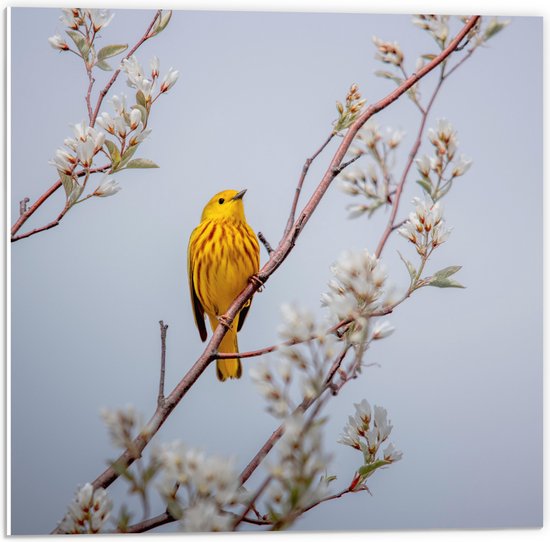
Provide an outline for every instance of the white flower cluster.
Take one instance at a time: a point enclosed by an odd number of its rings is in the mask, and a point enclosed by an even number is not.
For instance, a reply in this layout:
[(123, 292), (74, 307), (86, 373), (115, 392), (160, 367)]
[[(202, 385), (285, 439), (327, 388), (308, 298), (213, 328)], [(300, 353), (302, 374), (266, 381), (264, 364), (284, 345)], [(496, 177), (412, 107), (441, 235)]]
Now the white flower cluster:
[(190, 448), (177, 441), (159, 447), (153, 451), (153, 459), (159, 466), (162, 477), (157, 486), (170, 511), (180, 522), (182, 529), (188, 532), (231, 531), (234, 516), (227, 512), (226, 508), (245, 502), (238, 473), (235, 470), (233, 460), (215, 456), (207, 456), (202, 452)]
[(382, 40), (376, 36), (373, 36), (372, 39), (377, 49), (376, 58), (382, 62), (391, 64), (397, 66), (401, 66), (404, 58), (403, 52), (397, 42), (388, 42)]
[(329, 281), (329, 291), (322, 295), (322, 304), (328, 308), (333, 318), (337, 321), (348, 319), (357, 321), (367, 318), (372, 311), (376, 309), (378, 301), (382, 295), (387, 275), (382, 265), (377, 258), (366, 250), (345, 251), (331, 269), (334, 278)]
[(83, 121), (79, 124), (73, 125), (74, 138), (65, 138), (64, 143), (66, 149), (60, 147), (56, 152), (54, 158), (49, 163), (55, 166), (58, 171), (66, 175), (71, 176), (79, 163), (85, 169), (90, 169), (95, 155), (100, 152), (105, 142), (105, 133), (92, 127), (88, 126), (87, 121)]
[(101, 488), (94, 491), (93, 486), (89, 483), (87, 483), (76, 492), (74, 500), (70, 503), (67, 513), (59, 525), (59, 531), (65, 534), (94, 534), (99, 533), (109, 518), (112, 507), (112, 503), (105, 490)]
[(283, 526), (288, 526), (301, 512), (327, 495), (328, 491), (328, 481), (325, 476), (331, 457), (323, 451), (321, 424), (317, 421), (307, 420), (303, 413), (295, 413), (285, 421), (284, 433), (277, 447), (278, 456), (276, 462), (268, 465), (269, 471), (274, 480), (270, 486), (268, 506), (270, 519), (275, 523), (283, 521)]
[(97, 124), (103, 128), (110, 134), (115, 136), (121, 144), (122, 155), (124, 150), (139, 144), (151, 133), (151, 129), (145, 129), (147, 118), (147, 112), (136, 106), (128, 109), (126, 96), (122, 93), (121, 96), (115, 95), (111, 99), (115, 115), (113, 116), (106, 112), (102, 112), (97, 118)]
[(109, 435), (114, 446), (122, 449), (131, 448), (136, 429), (140, 428), (141, 424), (141, 418), (135, 409), (132, 405), (129, 405), (123, 409), (110, 410), (104, 407), (100, 413), (103, 420), (108, 429)]
[[(296, 373), (300, 374), (299, 379), (300, 399), (314, 399), (322, 390), (326, 376), (327, 366), (336, 354), (337, 339), (333, 334), (326, 334), (326, 329), (314, 320), (313, 315), (310, 311), (290, 305), (283, 305), (281, 309), (283, 320), (279, 328), (281, 338), (291, 344), (279, 347), (277, 351), (277, 358), (274, 370), (267, 361), (262, 360), (253, 365), (250, 372), (251, 377), (262, 396), (267, 400), (267, 411), (278, 418), (285, 418), (297, 407), (291, 396)], [(291, 343), (305, 343), (295, 345)]]
[(390, 435), (393, 427), (388, 419), (386, 409), (375, 405), (373, 412), (367, 400), (363, 399), (360, 403), (354, 404), (356, 412), (354, 416), (350, 416), (348, 421), (339, 440), (340, 443), (361, 451), (363, 455), (365, 466), (375, 466), (375, 468), (359, 470), (368, 476), (374, 472), (376, 465), (383, 466), (400, 460), (403, 454), (395, 448), (394, 443), (388, 443), (380, 456), (379, 452), (381, 445), (386, 442)]
[[(93, 32), (94, 34), (103, 28), (107, 27), (115, 15), (106, 9), (91, 9), (69, 8), (64, 8), (59, 19), (63, 25), (71, 31), (78, 31), (80, 27), (84, 27), (84, 34), (86, 34), (86, 28)], [(48, 39), (50, 45), (55, 49), (63, 51), (69, 50), (69, 46), (66, 42), (59, 34), (56, 34)]]
[(436, 40), (442, 49), (449, 35), (449, 28), (448, 23), (449, 19), (449, 15), (424, 15), (415, 15), (412, 20), (413, 24), (425, 30)]
[(457, 156), (458, 141), (456, 131), (448, 120), (439, 118), (436, 129), (428, 129), (428, 137), (434, 148), (435, 152), (433, 156), (424, 155), (415, 160), (416, 167), (422, 178), (418, 182), (427, 194), (436, 202), (450, 190), (453, 180), (463, 175), (471, 168), (472, 160), (463, 155)]
[(415, 206), (415, 210), (409, 214), (409, 218), (402, 227), (398, 229), (398, 233), (414, 244), (418, 253), (422, 256), (427, 257), (432, 250), (447, 240), (450, 235), (451, 231), (446, 225), (443, 216), (443, 208), (439, 202), (435, 203), (428, 197), (425, 201), (415, 197), (412, 202)]
[[(138, 91), (142, 92), (146, 102), (150, 103), (154, 100), (153, 95), (156, 92), (159, 75), (159, 67), (160, 63), (158, 57), (153, 57), (150, 64), (151, 70), (150, 77), (146, 77), (144, 70), (136, 57), (133, 55), (122, 61), (121, 68), (127, 75), (127, 84)], [(171, 67), (163, 79), (157, 96), (168, 91), (176, 82), (180, 73)]]
[(367, 199), (367, 203), (352, 204), (348, 206), (349, 218), (355, 218), (365, 213), (371, 215), (378, 208), (391, 202), (391, 192), (393, 188), (391, 171), (395, 163), (395, 152), (404, 137), (404, 131), (394, 129), (387, 127), (383, 132), (377, 123), (371, 120), (362, 127), (354, 141), (354, 145), (350, 150), (351, 156), (366, 155), (370, 160), (365, 171), (359, 168), (349, 171), (344, 171), (340, 176), (340, 189), (351, 196), (361, 196)]

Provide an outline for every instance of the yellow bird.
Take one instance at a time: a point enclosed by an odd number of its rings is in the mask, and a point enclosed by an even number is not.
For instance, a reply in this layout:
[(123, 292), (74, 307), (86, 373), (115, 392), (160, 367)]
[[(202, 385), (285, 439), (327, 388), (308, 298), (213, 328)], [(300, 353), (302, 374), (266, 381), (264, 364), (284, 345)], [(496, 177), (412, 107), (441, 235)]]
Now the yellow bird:
[[(256, 235), (247, 223), (244, 212), (243, 197), (246, 191), (226, 190), (217, 194), (208, 202), (203, 211), (200, 224), (194, 229), (190, 237), (188, 248), (188, 272), (191, 300), (196, 324), (203, 343), (207, 337), (204, 314), (208, 316), (213, 333), (220, 322), (220, 318), (246, 286), (250, 277), (259, 271), (259, 245)], [(219, 353), (238, 353), (237, 331), (241, 330), (252, 301), (248, 301), (235, 318), (219, 346)], [(216, 372), (219, 380), (224, 381), (228, 378), (240, 378), (242, 371), (240, 358), (217, 360)]]

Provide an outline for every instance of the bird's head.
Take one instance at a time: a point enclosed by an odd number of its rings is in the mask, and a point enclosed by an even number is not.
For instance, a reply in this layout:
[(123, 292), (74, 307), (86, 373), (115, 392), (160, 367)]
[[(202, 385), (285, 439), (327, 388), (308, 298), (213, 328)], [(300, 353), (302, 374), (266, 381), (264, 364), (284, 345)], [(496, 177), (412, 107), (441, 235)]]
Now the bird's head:
[(226, 218), (241, 221), (245, 220), (243, 200), (243, 197), (246, 192), (246, 189), (239, 191), (233, 190), (227, 190), (217, 193), (206, 205), (203, 211), (201, 220), (220, 219)]

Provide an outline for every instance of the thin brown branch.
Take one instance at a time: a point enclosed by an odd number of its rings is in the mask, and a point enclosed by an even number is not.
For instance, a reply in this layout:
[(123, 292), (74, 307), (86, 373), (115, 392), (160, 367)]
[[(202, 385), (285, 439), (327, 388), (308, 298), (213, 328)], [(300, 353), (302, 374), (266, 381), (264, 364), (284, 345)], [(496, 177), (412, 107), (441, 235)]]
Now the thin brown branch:
[(166, 524), (174, 522), (175, 520), (169, 513), (165, 512), (156, 516), (127, 527), (123, 532), (126, 533), (140, 533), (145, 532)]
[(258, 238), (265, 248), (268, 253), (270, 256), (273, 251), (274, 250), (270, 244), (262, 233), (263, 232), (258, 232)]
[[(443, 51), (436, 57), (384, 98), (368, 107), (349, 128), (344, 136), (320, 182), (289, 231), (284, 235), (279, 244), (258, 274), (259, 281), (251, 281), (237, 297), (223, 316), (229, 327), (244, 305), (280, 266), (294, 247), (296, 240), (309, 220), (334, 179), (335, 174), (357, 133), (369, 118), (391, 104), (450, 55), (477, 21), (478, 17), (472, 17)], [(215, 357), (220, 343), (227, 330), (227, 326), (218, 326), (203, 352), (165, 400), (162, 406), (157, 408), (150, 420), (133, 442), (132, 451), (126, 450), (116, 461), (119, 471), (130, 466), (135, 459), (134, 451), (141, 453), (175, 408)], [(265, 443), (240, 475), (243, 484), (252, 474), (283, 433), (281, 425)], [(120, 476), (111, 465), (93, 481), (94, 490), (100, 487), (106, 488)], [(297, 407), (307, 409), (313, 401), (308, 401)]]
[(159, 321), (161, 337), (161, 363), (159, 384), (159, 388), (157, 401), (157, 405), (160, 407), (164, 402), (164, 390), (165, 374), (166, 352), (166, 340), (167, 330), (169, 326), (162, 321)]
[(60, 222), (63, 218), (70, 208), (67, 204), (61, 212), (56, 219), (43, 226), (36, 228), (25, 233), (11, 238), (11, 243), (31, 236), (37, 233), (48, 230), (59, 225)]
[(263, 483), (259, 487), (256, 492), (248, 503), (241, 515), (237, 517), (233, 524), (232, 530), (235, 530), (240, 523), (244, 521), (249, 511), (253, 509), (255, 504), (260, 496), (265, 490), (271, 481), (273, 476), (267, 476)]
[(445, 78), (441, 76), (436, 86), (429, 102), (426, 108), (422, 110), (421, 116), (421, 120), (417, 136), (409, 153), (408, 160), (404, 169), (399, 183), (396, 189), (395, 194), (392, 200), (392, 210), (386, 228), (383, 233), (375, 253), (376, 257), (380, 258), (383, 249), (390, 235), (396, 228), (394, 227), (401, 197), (408, 175), (421, 144), (425, 126), (429, 113), (437, 95)]
[[(119, 67), (113, 74), (111, 78), (106, 85), (100, 92), (95, 109), (90, 119), (90, 126), (93, 127), (99, 113), (102, 102), (104, 98), (116, 80), (121, 70)], [(153, 26), (160, 15), (162, 10), (157, 10), (153, 19), (140, 39), (130, 50), (124, 59), (130, 58), (141, 45), (147, 40), (151, 38), (150, 33)]]
[(306, 159), (296, 188), (289, 216), (283, 235), (284, 238), (291, 229), (294, 223), (296, 211), (299, 199), (304, 182), (310, 167), (312, 163), (317, 157), (326, 147), (336, 134), (332, 131), (331, 133), (324, 142), (312, 156)]

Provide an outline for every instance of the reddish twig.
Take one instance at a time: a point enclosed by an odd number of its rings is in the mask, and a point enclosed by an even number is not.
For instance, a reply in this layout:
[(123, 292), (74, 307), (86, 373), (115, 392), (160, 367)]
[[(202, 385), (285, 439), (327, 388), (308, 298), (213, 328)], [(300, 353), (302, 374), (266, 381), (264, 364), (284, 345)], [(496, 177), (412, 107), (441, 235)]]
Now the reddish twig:
[(162, 321), (159, 321), (161, 336), (161, 364), (159, 384), (159, 389), (157, 401), (157, 405), (160, 406), (164, 403), (164, 390), (165, 374), (166, 352), (166, 337), (167, 333), (168, 325)]
[(265, 490), (271, 481), (273, 476), (269, 475), (264, 481), (257, 490), (256, 492), (248, 503), (241, 515), (237, 517), (233, 524), (233, 530), (235, 530), (238, 525), (245, 520), (247, 515), (250, 510), (254, 509), (254, 506), (258, 499)]
[[(60, 221), (66, 213), (68, 209), (65, 208), (55, 220), (41, 227), (17, 236), (15, 234), (32, 214), (56, 191), (63, 185), (59, 179), (55, 184), (50, 187), (37, 201), (22, 214), (13, 226), (11, 232), (11, 243), (25, 238), (45, 230), (50, 229), (58, 225)], [(96, 168), (89, 169), (90, 174), (107, 171), (112, 166), (109, 164)], [(82, 177), (87, 173), (84, 169), (76, 173), (76, 177)]]
[[(445, 74), (443, 69), (439, 80), (433, 92), (429, 102), (426, 108), (417, 103), (421, 112), (422, 117), (416, 140), (412, 147), (404, 170), (400, 182), (397, 187), (392, 203), (392, 211), (386, 228), (383, 233), (375, 254), (379, 258), (388, 239), (391, 233), (403, 225), (405, 220), (396, 225), (395, 222), (402, 192), (409, 172), (411, 168), (420, 146), (427, 119), (436, 97), (444, 81), (457, 69), (466, 61), (470, 58), (475, 50), (475, 46), (469, 50), (470, 51)], [(454, 50), (460, 50), (457, 46)]]
[(283, 235), (284, 238), (291, 229), (294, 223), (297, 206), (304, 182), (311, 164), (330, 142), (335, 135), (332, 131), (325, 141), (311, 157), (307, 158), (303, 166), (302, 170), (295, 192), (289, 216)]
[[(334, 179), (343, 159), (358, 131), (369, 118), (395, 101), (411, 87), (450, 55), (477, 21), (479, 17), (475, 16), (470, 19), (445, 49), (434, 59), (404, 82), (386, 97), (368, 107), (349, 128), (343, 138), (319, 184), (289, 231), (282, 239), (258, 274), (259, 281), (251, 281), (233, 302), (225, 314), (224, 319), (229, 327), (245, 304), (259, 288), (261, 283), (265, 283), (284, 261), (293, 248), (296, 240), (309, 220)], [(198, 359), (157, 409), (145, 427), (133, 441), (132, 450), (127, 450), (113, 463), (117, 465), (117, 471), (111, 465), (93, 481), (94, 490), (100, 487), (106, 488), (119, 477), (119, 472), (131, 465), (136, 458), (136, 453), (141, 453), (191, 387), (214, 359), (221, 341), (227, 330), (227, 326), (218, 326), (212, 335), (205, 349)], [(271, 436), (241, 474), (242, 484), (247, 480), (282, 434), (281, 426)], [(299, 408), (307, 408), (313, 401), (302, 402)]]

